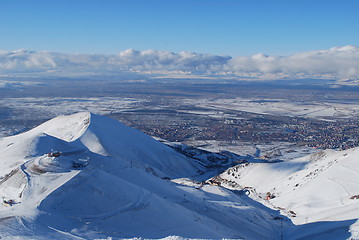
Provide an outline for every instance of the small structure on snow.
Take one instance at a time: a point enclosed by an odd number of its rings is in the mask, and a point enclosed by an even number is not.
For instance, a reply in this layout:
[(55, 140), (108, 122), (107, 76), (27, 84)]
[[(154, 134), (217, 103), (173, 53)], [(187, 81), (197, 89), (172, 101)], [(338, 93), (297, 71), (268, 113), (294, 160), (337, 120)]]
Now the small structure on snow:
[(265, 200), (269, 200), (275, 198), (275, 195), (270, 193), (271, 192), (267, 192), (265, 199)]
[(3, 203), (1, 203), (5, 206), (13, 206), (11, 205), (15, 204), (15, 200), (12, 199), (6, 200), (3, 198)]
[(62, 155), (62, 153), (58, 151), (54, 151), (47, 153), (47, 156), (50, 157), (58, 157)]
[(216, 186), (220, 186), (221, 184), (222, 183), (213, 179), (211, 179), (207, 181), (208, 183), (208, 184)]

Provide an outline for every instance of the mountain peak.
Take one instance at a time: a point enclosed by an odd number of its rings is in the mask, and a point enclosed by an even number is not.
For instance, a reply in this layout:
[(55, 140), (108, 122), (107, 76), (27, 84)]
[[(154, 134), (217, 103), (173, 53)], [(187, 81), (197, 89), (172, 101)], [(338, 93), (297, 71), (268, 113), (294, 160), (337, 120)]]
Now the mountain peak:
[(92, 153), (112, 158), (124, 163), (131, 165), (135, 164), (144, 168), (150, 168), (160, 176), (167, 177), (174, 177), (194, 175), (198, 170), (198, 166), (196, 166), (184, 156), (167, 146), (137, 130), (126, 126), (118, 121), (107, 117), (87, 112), (82, 112), (66, 116), (60, 116), (46, 122), (29, 131), (6, 139), (3, 144), (10, 144), (16, 142), (17, 148), (12, 146), (13, 152), (19, 158), (40, 153), (44, 155), (44, 151), (60, 151), (65, 144), (61, 142), (68, 142), (65, 148), (81, 148)]
[(60, 116), (49, 121), (39, 126), (45, 133), (69, 142), (77, 139), (82, 136), (89, 126), (91, 122), (92, 114), (89, 112), (82, 112), (66, 116)]
[[(54, 239), (85, 237), (91, 239), (109, 237), (104, 233), (111, 233), (111, 237), (131, 237), (160, 238), (172, 235), (199, 238), (237, 238), (243, 233), (248, 239), (262, 239), (264, 234), (277, 235), (268, 219), (272, 219), (272, 210), (247, 208), (251, 201), (227, 190), (208, 185), (200, 189), (193, 187), (176, 184), (169, 178), (188, 177), (198, 174), (199, 166), (190, 159), (135, 129), (130, 128), (113, 119), (90, 113), (84, 112), (66, 116), (61, 116), (46, 122), (28, 132), (0, 140), (0, 194), (7, 206), (0, 205), (0, 236), (15, 236), (20, 238), (43, 239), (42, 235)], [(234, 221), (223, 218), (223, 212), (227, 212)], [(253, 225), (254, 219), (261, 224)], [(252, 225), (247, 230), (246, 224)], [(244, 206), (245, 212), (239, 207)], [(15, 234), (11, 229), (17, 229)]]

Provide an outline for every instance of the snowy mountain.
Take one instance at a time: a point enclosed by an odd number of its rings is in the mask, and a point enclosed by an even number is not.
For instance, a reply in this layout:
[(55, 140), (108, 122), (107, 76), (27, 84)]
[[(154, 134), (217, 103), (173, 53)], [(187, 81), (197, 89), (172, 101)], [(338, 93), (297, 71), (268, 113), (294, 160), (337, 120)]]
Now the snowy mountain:
[[(241, 189), (246, 188), (251, 197), (269, 207), (280, 210), (282, 214), (288, 216), (295, 224), (304, 226), (309, 223), (316, 224), (326, 221), (332, 223), (322, 229), (319, 227), (311, 229), (304, 228), (308, 231), (287, 231), (296, 238), (311, 239), (342, 239), (353, 237), (350, 239), (359, 239), (359, 225), (358, 221), (359, 213), (359, 148), (343, 151), (325, 150), (305, 157), (284, 162), (272, 163), (249, 163), (240, 165), (230, 168), (220, 175), (214, 178), (223, 185), (231, 189)], [(346, 237), (340, 237), (334, 233), (338, 234), (346, 231), (351, 233)]]
[[(103, 239), (107, 238), (122, 239), (189, 239), (321, 239), (359, 239), (359, 226), (357, 222), (359, 214), (359, 148), (343, 151), (323, 151), (302, 158), (285, 161), (269, 162), (228, 152), (214, 153), (179, 144), (164, 144), (138, 131), (109, 118), (84, 112), (68, 116), (57, 117), (25, 133), (0, 139), (0, 193), (4, 201), (0, 208), (0, 239)], [(227, 169), (217, 176), (218, 171)]]
[(223, 238), (246, 239), (282, 239), (284, 227), (289, 226), (295, 227), (287, 217), (280, 215), (279, 211), (271, 209), (251, 199), (242, 191), (232, 191), (224, 188), (195, 181), (208, 168), (196, 159), (190, 158), (132, 128), (127, 127), (112, 119), (88, 113), (79, 113), (69, 116), (62, 116), (51, 120), (25, 133), (0, 139), (0, 193), (3, 198), (4, 204), (0, 206), (0, 238), (9, 239), (71, 239), (118, 238), (207, 238), (214, 239)]

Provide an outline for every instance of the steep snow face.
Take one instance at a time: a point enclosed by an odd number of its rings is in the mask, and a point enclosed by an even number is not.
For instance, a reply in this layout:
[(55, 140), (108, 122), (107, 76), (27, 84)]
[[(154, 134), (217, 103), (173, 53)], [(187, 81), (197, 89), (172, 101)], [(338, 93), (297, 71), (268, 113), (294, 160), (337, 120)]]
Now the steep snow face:
[(66, 141), (76, 141), (80, 142), (90, 151), (97, 154), (110, 157), (114, 159), (134, 165), (149, 169), (159, 175), (165, 177), (175, 177), (187, 175), (195, 175), (197, 170), (187, 158), (179, 154), (170, 148), (137, 130), (126, 126), (115, 120), (94, 114), (86, 113), (79, 113), (74, 115), (59, 117), (48, 122), (40, 127), (45, 129), (45, 133)]
[(126, 126), (115, 120), (97, 115), (91, 114), (91, 122), (84, 134), (80, 137), (80, 141), (86, 145), (89, 149), (98, 149), (98, 154), (111, 156), (109, 157), (130, 163), (132, 166), (136, 165), (141, 166), (163, 177), (174, 177), (195, 175), (198, 170), (199, 166), (194, 166), (191, 160), (178, 153), (171, 148), (157, 141), (143, 133), (135, 129)]
[[(322, 221), (331, 221), (358, 220), (359, 212), (359, 148), (343, 151), (325, 150), (300, 159), (277, 163), (261, 163), (245, 165), (239, 165), (228, 170), (219, 176), (222, 180), (224, 185), (233, 188), (237, 188), (250, 187), (254, 189), (252, 194), (253, 198), (263, 201), (267, 206), (278, 209), (292, 217), (292, 220), (297, 224), (301, 224), (312, 223)], [(359, 224), (353, 224), (350, 231), (358, 237), (359, 229)], [(269, 200), (265, 200), (267, 192), (276, 197)]]
[[(1, 163), (0, 174), (0, 196), (13, 199), (20, 202), (26, 195), (32, 195), (29, 191), (37, 194), (37, 199), (33, 204), (38, 205), (47, 195), (77, 174), (80, 170), (73, 168), (88, 164), (89, 155), (93, 154), (110, 158), (116, 163), (114, 169), (127, 166), (142, 168), (156, 175), (172, 178), (195, 175), (199, 169), (194, 166), (188, 158), (179, 154), (172, 149), (136, 130), (125, 126), (115, 120), (85, 112), (67, 116), (61, 116), (51, 120), (27, 132), (14, 136), (1, 139), (0, 144)], [(30, 188), (35, 179), (42, 179), (44, 172), (48, 175), (55, 173), (62, 173), (61, 178), (63, 182), (42, 189)], [(52, 152), (59, 152), (61, 156), (54, 157), (46, 155)], [(60, 176), (53, 174), (51, 182), (56, 182), (52, 179)], [(33, 174), (31, 183), (29, 180)]]
[(0, 195), (8, 202), (7, 206), (0, 205), (0, 238), (7, 237), (23, 239), (67, 239), (86, 238), (90, 239), (111, 237), (124, 238), (142, 237), (147, 238), (162, 238), (173, 235), (192, 238), (279, 239), (281, 234), (281, 225), (291, 225), (288, 220), (279, 216), (277, 212), (269, 209), (253, 201), (240, 191), (235, 193), (217, 186), (202, 185), (187, 179), (193, 186), (187, 186), (172, 182), (168, 178), (179, 177), (186, 177), (196, 174), (199, 169), (191, 163), (192, 160), (136, 130), (127, 127), (111, 119), (87, 113), (81, 113), (73, 115), (60, 117), (49, 121), (25, 133), (0, 140), (1, 165), (0, 180)]
[[(61, 151), (65, 152), (85, 149), (97, 154), (110, 157), (115, 159), (148, 169), (163, 177), (182, 177), (196, 174), (199, 166), (194, 166), (189, 159), (163, 144), (135, 129), (126, 126), (115, 120), (86, 112), (82, 112), (74, 115), (57, 117), (25, 133), (16, 136), (5, 138), (0, 141), (0, 151), (4, 149), (4, 154), (10, 158), (22, 158), (31, 155), (42, 154), (54, 151)], [(45, 141), (41, 141), (43, 134), (50, 136)], [(8, 164), (17, 166), (22, 162)], [(65, 144), (62, 142), (71, 142), (71, 144)], [(16, 146), (11, 146), (16, 142)]]
[(45, 123), (34, 129), (34, 131), (38, 130), (43, 131), (47, 134), (63, 140), (69, 142), (73, 141), (77, 139), (85, 133), (90, 124), (91, 118), (91, 113), (87, 112), (79, 113), (67, 116), (61, 116), (51, 120)]

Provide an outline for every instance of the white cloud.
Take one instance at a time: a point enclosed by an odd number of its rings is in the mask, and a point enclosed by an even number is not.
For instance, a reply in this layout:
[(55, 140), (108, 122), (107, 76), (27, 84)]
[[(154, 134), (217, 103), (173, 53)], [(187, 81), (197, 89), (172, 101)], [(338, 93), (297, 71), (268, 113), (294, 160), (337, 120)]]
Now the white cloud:
[(36, 52), (22, 49), (9, 52), (4, 51), (0, 52), (0, 72), (17, 72), (30, 71), (30, 72), (34, 71), (45, 70), (51, 68), (55, 68), (56, 64), (54, 58), (49, 54), (45, 52)]
[(309, 77), (316, 77), (320, 76), (327, 77), (329, 76), (336, 79), (351, 79), (359, 78), (359, 48), (352, 46), (347, 46), (343, 47), (335, 47), (328, 50), (323, 50), (313, 51), (295, 54), (287, 57), (276, 57), (266, 56), (262, 54), (258, 54), (251, 57), (242, 57), (231, 59), (227, 65), (229, 70), (249, 72), (254, 72), (266, 74), (268, 73), (275, 74), (285, 74), (290, 77), (302, 76)]
[(199, 54), (191, 52), (184, 52), (176, 53), (165, 51), (148, 50), (140, 52), (132, 49), (127, 50), (122, 52), (118, 55), (118, 63), (122, 65), (127, 66), (129, 69), (141, 71), (153, 71), (157, 70), (174, 71), (201, 71), (205, 72), (216, 67), (224, 68), (223, 67), (228, 61), (231, 58), (227, 56), (218, 56), (203, 54)]
[(342, 47), (334, 47), (330, 49), (305, 52), (287, 56), (269, 56), (261, 53), (248, 57), (234, 57), (194, 53), (192, 52), (183, 52), (175, 53), (167, 51), (148, 50), (144, 51), (139, 51), (132, 49), (125, 50), (117, 55), (85, 54), (69, 54), (40, 51), (19, 50), (13, 51), (0, 51), (0, 74), (19, 73), (41, 73), (56, 76), (59, 72), (63, 75), (70, 75), (74, 74), (83, 75), (119, 74), (131, 72), (146, 74), (153, 73), (157, 75), (164, 74), (177, 74), (204, 76), (215, 75), (219, 77), (237, 76), (238, 78), (263, 79), (330, 78), (339, 80), (348, 79), (359, 79), (359, 48), (350, 45)]

